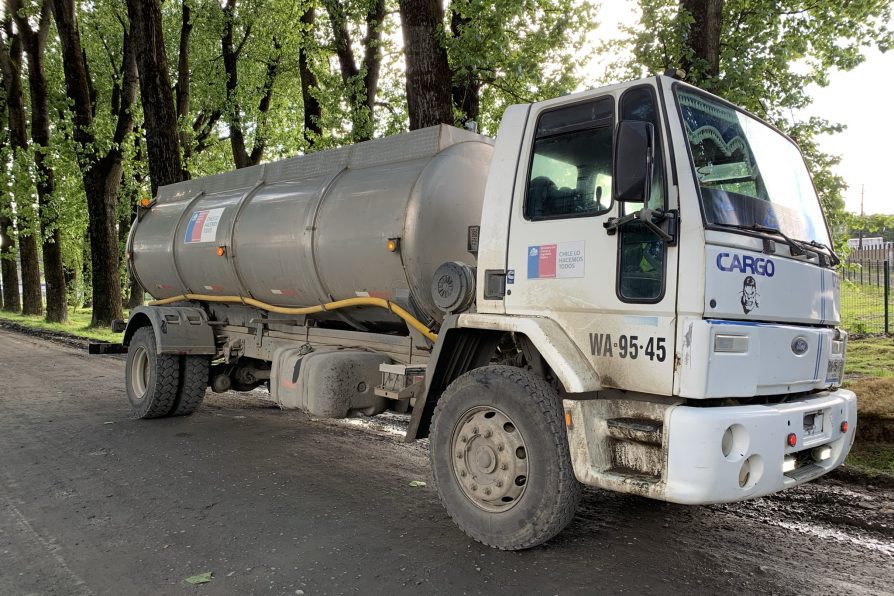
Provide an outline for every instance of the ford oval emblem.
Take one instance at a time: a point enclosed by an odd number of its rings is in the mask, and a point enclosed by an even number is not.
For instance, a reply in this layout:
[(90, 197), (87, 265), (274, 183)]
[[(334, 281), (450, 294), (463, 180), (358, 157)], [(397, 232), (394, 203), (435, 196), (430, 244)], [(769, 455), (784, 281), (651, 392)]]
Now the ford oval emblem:
[(791, 348), (794, 354), (798, 356), (804, 355), (807, 351), (809, 347), (809, 344), (806, 338), (798, 336), (794, 339), (791, 344)]

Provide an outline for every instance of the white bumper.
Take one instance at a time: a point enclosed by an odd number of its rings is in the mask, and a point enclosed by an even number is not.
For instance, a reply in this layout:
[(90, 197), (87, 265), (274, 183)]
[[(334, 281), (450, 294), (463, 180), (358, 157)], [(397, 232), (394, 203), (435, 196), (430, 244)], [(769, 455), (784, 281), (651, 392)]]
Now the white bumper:
[[(856, 397), (852, 391), (839, 389), (819, 393), (808, 399), (773, 405), (693, 407), (623, 399), (565, 400), (565, 409), (572, 423), (568, 430), (569, 443), (576, 477), (584, 484), (684, 504), (703, 504), (740, 501), (776, 492), (816, 478), (840, 465), (847, 456), (855, 436), (857, 417)], [(789, 434), (795, 434), (795, 447), (788, 446)], [(846, 432), (842, 431), (842, 422), (848, 423)]]
[[(807, 400), (774, 405), (697, 408), (693, 407), (676, 407), (668, 410), (665, 424), (668, 431), (665, 500), (688, 504), (701, 504), (737, 501), (773, 493), (819, 477), (842, 463), (850, 450), (855, 435), (857, 418), (857, 401), (854, 393), (843, 388)], [(787, 473), (783, 471), (785, 457), (801, 455), (800, 467)], [(815, 431), (809, 434), (805, 429), (805, 415), (817, 412)], [(831, 452), (826, 460), (816, 461), (811, 455), (818, 447), (829, 447)], [(732, 447), (726, 456), (723, 452), (724, 434), (733, 427)], [(791, 432), (796, 436), (796, 445), (790, 448), (786, 439)], [(842, 432), (842, 422), (847, 422), (847, 432)]]

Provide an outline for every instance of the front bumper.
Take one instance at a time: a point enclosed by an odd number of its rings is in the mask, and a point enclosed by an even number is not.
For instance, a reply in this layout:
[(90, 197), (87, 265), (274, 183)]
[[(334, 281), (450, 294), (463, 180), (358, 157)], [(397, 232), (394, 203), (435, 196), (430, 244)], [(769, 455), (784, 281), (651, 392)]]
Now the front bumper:
[[(856, 397), (852, 391), (839, 389), (815, 394), (806, 399), (772, 405), (702, 407), (649, 404), (634, 405), (619, 399), (616, 407), (602, 400), (583, 401), (565, 400), (565, 407), (574, 422), (568, 433), (575, 473), (583, 484), (684, 504), (706, 504), (738, 501), (770, 494), (816, 478), (841, 465), (850, 450), (855, 435), (857, 419)], [(613, 420), (642, 420), (642, 429), (651, 421), (655, 429), (650, 433), (618, 433), (619, 424)], [(786, 441), (790, 433), (796, 436), (796, 444), (791, 448)], [(847, 431), (842, 433), (842, 422), (847, 422)]]

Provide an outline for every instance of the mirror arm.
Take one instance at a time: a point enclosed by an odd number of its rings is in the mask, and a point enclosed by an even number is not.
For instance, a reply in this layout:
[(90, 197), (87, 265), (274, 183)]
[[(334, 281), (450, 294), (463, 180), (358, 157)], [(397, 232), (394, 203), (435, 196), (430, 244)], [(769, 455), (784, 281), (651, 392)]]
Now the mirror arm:
[[(676, 245), (676, 212), (670, 211), (669, 212), (657, 211), (648, 208), (644, 208), (640, 210), (617, 218), (610, 218), (602, 224), (609, 235), (614, 235), (620, 228), (629, 223), (636, 220), (640, 221), (648, 228), (670, 246)], [(658, 224), (666, 220), (671, 220), (674, 233), (670, 233), (661, 228)]]

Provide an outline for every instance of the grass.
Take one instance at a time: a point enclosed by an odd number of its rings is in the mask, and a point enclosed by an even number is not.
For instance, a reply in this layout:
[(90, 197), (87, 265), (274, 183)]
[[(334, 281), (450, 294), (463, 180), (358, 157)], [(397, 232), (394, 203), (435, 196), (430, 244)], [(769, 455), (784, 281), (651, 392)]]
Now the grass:
[(889, 377), (894, 376), (894, 338), (876, 337), (866, 337), (848, 341), (845, 368), (845, 375), (851, 378), (876, 377)]
[(121, 342), (123, 333), (113, 333), (109, 328), (90, 327), (91, 317), (91, 310), (78, 308), (69, 310), (69, 319), (67, 323), (47, 323), (43, 316), (33, 315), (25, 315), (3, 311), (0, 311), (0, 320), (10, 321), (32, 329), (59, 333), (60, 332), (87, 339), (112, 342)]
[(894, 476), (894, 445), (887, 443), (867, 443), (860, 441), (854, 443), (845, 463), (848, 467), (874, 474), (884, 474), (890, 476)]

